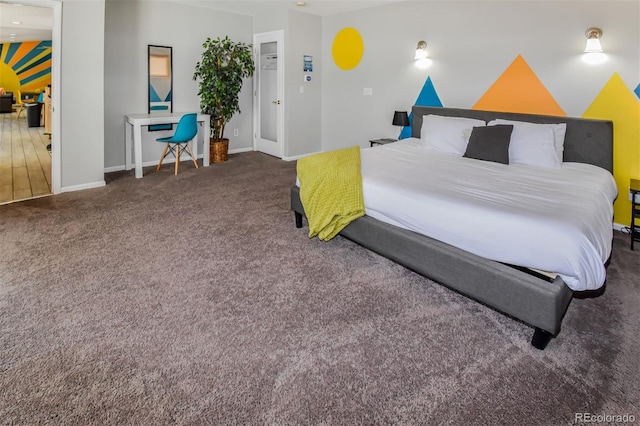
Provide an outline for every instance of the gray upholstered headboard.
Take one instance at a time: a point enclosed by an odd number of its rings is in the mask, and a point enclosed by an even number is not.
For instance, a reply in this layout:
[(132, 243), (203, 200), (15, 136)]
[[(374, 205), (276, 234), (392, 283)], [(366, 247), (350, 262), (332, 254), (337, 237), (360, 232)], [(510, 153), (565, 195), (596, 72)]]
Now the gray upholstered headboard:
[(436, 107), (412, 106), (412, 136), (419, 138), (422, 125), (422, 120), (424, 115), (432, 114), (446, 116), (474, 118), (489, 121), (498, 118), (547, 124), (554, 123), (567, 123), (564, 147), (564, 162), (575, 162), (592, 164), (613, 172), (613, 125), (611, 121), (529, 114), (498, 112)]

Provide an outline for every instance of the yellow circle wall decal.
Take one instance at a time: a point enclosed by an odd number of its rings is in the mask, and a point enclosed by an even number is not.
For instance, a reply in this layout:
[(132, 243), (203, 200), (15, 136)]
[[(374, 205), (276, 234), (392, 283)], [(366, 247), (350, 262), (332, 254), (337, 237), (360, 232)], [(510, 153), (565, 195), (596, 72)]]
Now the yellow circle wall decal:
[(335, 63), (341, 70), (350, 70), (354, 68), (359, 64), (364, 52), (364, 45), (362, 37), (356, 29), (350, 27), (346, 27), (339, 31), (335, 36), (332, 47), (332, 55)]

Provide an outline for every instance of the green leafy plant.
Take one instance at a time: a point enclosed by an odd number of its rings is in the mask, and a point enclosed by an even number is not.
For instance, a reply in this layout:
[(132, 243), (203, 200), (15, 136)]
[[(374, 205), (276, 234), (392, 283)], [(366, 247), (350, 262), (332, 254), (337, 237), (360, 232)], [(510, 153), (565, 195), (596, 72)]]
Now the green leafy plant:
[(223, 139), (225, 126), (235, 113), (240, 113), (239, 96), (243, 84), (243, 80), (253, 75), (255, 67), (252, 55), (252, 45), (240, 42), (235, 42), (226, 37), (214, 39), (209, 38), (202, 44), (203, 50), (201, 61), (196, 64), (193, 80), (199, 80), (199, 88), (200, 106), (202, 113), (210, 115), (211, 125), (211, 137), (214, 141)]

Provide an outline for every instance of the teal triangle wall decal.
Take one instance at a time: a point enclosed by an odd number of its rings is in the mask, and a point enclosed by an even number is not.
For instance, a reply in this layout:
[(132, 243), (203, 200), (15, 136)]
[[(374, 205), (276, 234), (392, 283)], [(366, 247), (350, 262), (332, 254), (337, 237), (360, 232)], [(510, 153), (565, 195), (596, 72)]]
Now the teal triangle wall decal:
[[(417, 105), (422, 106), (443, 107), (442, 103), (439, 98), (430, 77), (428, 77), (423, 86), (423, 87), (414, 104)], [(411, 125), (403, 127), (398, 138), (398, 139), (402, 139), (412, 137), (412, 129)], [(412, 112), (409, 115), (409, 122), (412, 123)]]

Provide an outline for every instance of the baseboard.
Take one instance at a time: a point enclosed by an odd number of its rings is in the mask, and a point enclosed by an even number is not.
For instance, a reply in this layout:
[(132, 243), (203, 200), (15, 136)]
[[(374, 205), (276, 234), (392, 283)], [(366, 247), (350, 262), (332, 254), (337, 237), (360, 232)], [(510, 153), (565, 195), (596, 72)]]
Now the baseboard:
[(247, 147), (249, 148), (242, 148), (231, 150), (228, 151), (229, 154), (243, 153), (244, 152), (254, 151), (255, 150), (251, 147)]
[(619, 231), (624, 231), (629, 229), (629, 226), (625, 225), (622, 225), (617, 223), (613, 223), (613, 229)]
[(66, 187), (61, 187), (61, 193), (78, 191), (80, 190), (91, 189), (105, 186), (106, 182), (104, 180), (102, 181), (93, 182), (79, 185), (68, 186)]
[(320, 153), (324, 151), (319, 151), (317, 152), (308, 153), (304, 154), (295, 156), (287, 157), (283, 157), (283, 160), (288, 161), (295, 161), (299, 159), (303, 158), (310, 155)]
[[(104, 167), (104, 173), (108, 173), (122, 171), (126, 170), (125, 165), (119, 165), (121, 166)], [(247, 148), (243, 148), (231, 150), (228, 151), (229, 154), (233, 154), (246, 152), (253, 151), (252, 146)], [(145, 167), (152, 166), (156, 166), (159, 160), (153, 160), (151, 161), (143, 162), (142, 166)], [(163, 160), (163, 164), (175, 163), (175, 158), (166, 158)], [(181, 162), (191, 161), (191, 157), (187, 155), (187, 156), (181, 158)], [(197, 155), (197, 159), (202, 159), (204, 155), (201, 154)]]
[(121, 166), (107, 167), (104, 169), (104, 173), (109, 173), (113, 172), (124, 171), (125, 170), (125, 166), (123, 165)]

